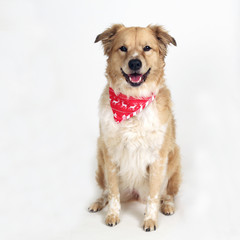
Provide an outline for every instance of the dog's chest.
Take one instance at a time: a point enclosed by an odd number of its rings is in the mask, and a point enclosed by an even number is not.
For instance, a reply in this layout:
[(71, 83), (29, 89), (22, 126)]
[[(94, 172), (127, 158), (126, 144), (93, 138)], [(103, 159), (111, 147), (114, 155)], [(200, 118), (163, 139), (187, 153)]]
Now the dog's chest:
[(154, 101), (149, 106), (136, 116), (118, 124), (114, 121), (111, 108), (106, 105), (100, 111), (101, 133), (108, 150), (109, 155), (111, 159), (119, 168), (119, 174), (124, 178), (128, 179), (129, 184), (136, 184), (136, 182), (141, 182), (142, 178), (146, 176), (147, 172), (146, 170), (148, 165), (155, 161), (159, 156), (159, 152), (163, 143), (166, 126), (160, 124), (157, 108)]

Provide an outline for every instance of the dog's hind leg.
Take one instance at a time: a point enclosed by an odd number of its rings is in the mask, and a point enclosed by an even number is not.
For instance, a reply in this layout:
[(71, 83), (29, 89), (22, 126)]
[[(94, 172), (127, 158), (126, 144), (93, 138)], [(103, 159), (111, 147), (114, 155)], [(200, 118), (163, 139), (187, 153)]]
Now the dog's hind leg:
[(172, 215), (175, 211), (174, 198), (175, 196), (178, 192), (180, 186), (181, 180), (181, 174), (180, 159), (180, 155), (178, 147), (176, 146), (174, 150), (174, 151), (169, 154), (169, 168), (168, 173), (171, 177), (169, 178), (165, 193), (162, 197), (161, 200), (161, 212), (165, 215)]
[(103, 191), (102, 196), (99, 198), (93, 203), (92, 203), (88, 209), (89, 212), (96, 212), (100, 211), (107, 205), (108, 201), (108, 195), (106, 191)]
[(167, 194), (163, 196), (162, 195), (161, 202), (161, 212), (165, 215), (170, 215), (174, 214), (175, 210), (174, 200), (173, 196)]
[(103, 191), (102, 196), (99, 198), (93, 203), (92, 203), (90, 207), (88, 208), (89, 212), (96, 212), (101, 210), (107, 205), (108, 201), (108, 193), (105, 186), (106, 186), (105, 182), (104, 169), (104, 159), (101, 147), (101, 143), (99, 138), (98, 143), (98, 151), (97, 155), (98, 163), (98, 169), (96, 172), (96, 180), (99, 186)]

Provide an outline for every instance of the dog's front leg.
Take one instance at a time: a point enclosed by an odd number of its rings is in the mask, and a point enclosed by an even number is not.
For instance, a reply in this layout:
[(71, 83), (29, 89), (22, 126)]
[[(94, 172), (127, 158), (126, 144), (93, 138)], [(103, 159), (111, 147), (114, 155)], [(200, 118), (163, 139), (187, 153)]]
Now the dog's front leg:
[(152, 164), (150, 165), (149, 170), (149, 195), (147, 201), (146, 209), (145, 214), (143, 228), (146, 231), (151, 231), (156, 230), (157, 225), (158, 215), (160, 204), (160, 191), (166, 175), (167, 160), (166, 156), (165, 158), (161, 158), (157, 160)]
[(105, 157), (106, 171), (107, 178), (108, 196), (108, 200), (109, 206), (105, 222), (109, 226), (113, 226), (117, 225), (120, 221), (120, 203), (119, 184), (118, 186), (119, 182), (117, 171), (117, 168), (115, 164), (111, 161), (109, 157)]

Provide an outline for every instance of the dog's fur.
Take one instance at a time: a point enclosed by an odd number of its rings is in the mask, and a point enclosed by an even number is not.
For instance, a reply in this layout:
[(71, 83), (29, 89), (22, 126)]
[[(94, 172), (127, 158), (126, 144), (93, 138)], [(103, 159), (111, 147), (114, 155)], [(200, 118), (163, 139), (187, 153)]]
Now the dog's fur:
[[(108, 82), (106, 87), (102, 94), (100, 101), (100, 136), (98, 140), (98, 168), (96, 176), (97, 181), (103, 192), (101, 197), (89, 207), (89, 211), (94, 212), (101, 210), (108, 203), (109, 207), (106, 219), (106, 224), (110, 226), (116, 225), (120, 220), (120, 201), (139, 200), (146, 203), (146, 209), (144, 218), (143, 229), (146, 231), (156, 230), (159, 207), (164, 215), (170, 215), (174, 213), (174, 198), (179, 189), (181, 176), (180, 171), (180, 157), (179, 148), (175, 141), (175, 121), (171, 109), (171, 98), (170, 93), (165, 84), (164, 75), (165, 57), (167, 53), (167, 48), (170, 43), (176, 46), (176, 41), (160, 26), (149, 26), (145, 28), (135, 27), (126, 28), (125, 26), (116, 24), (106, 30), (97, 36), (95, 42), (102, 41), (104, 49), (104, 53), (108, 56), (107, 63), (106, 75)], [(145, 109), (140, 113), (133, 117), (118, 124), (114, 120), (112, 111), (109, 101), (109, 95), (108, 90), (110, 86), (116, 93), (120, 93), (137, 98), (150, 96), (153, 92), (156, 96), (155, 100)], [(131, 74), (132, 72), (128, 64), (131, 59), (138, 59), (142, 62), (142, 66), (138, 73), (143, 74), (150, 70), (146, 80), (139, 86), (132, 86), (126, 80), (121, 69), (127, 74)], [(143, 50), (145, 46), (150, 46), (151, 50), (147, 51)], [(121, 51), (121, 46), (125, 46), (128, 51)]]

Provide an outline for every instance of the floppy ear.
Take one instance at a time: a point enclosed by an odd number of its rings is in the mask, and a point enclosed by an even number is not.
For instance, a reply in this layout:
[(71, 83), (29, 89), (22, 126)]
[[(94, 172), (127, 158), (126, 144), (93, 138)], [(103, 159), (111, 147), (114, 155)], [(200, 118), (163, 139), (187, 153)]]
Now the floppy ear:
[(171, 45), (177, 46), (177, 44), (174, 38), (168, 34), (168, 33), (162, 26), (154, 25), (149, 25), (148, 28), (150, 28), (153, 32), (157, 39), (159, 43), (160, 52), (162, 53), (164, 57), (167, 55), (167, 49), (168, 45), (173, 44)]
[(107, 29), (102, 33), (97, 36), (95, 40), (95, 43), (99, 41), (103, 41), (102, 42), (104, 49), (104, 54), (109, 56), (109, 54), (112, 48), (112, 44), (114, 39), (115, 34), (122, 28), (125, 26), (121, 24), (114, 24), (114, 25)]

